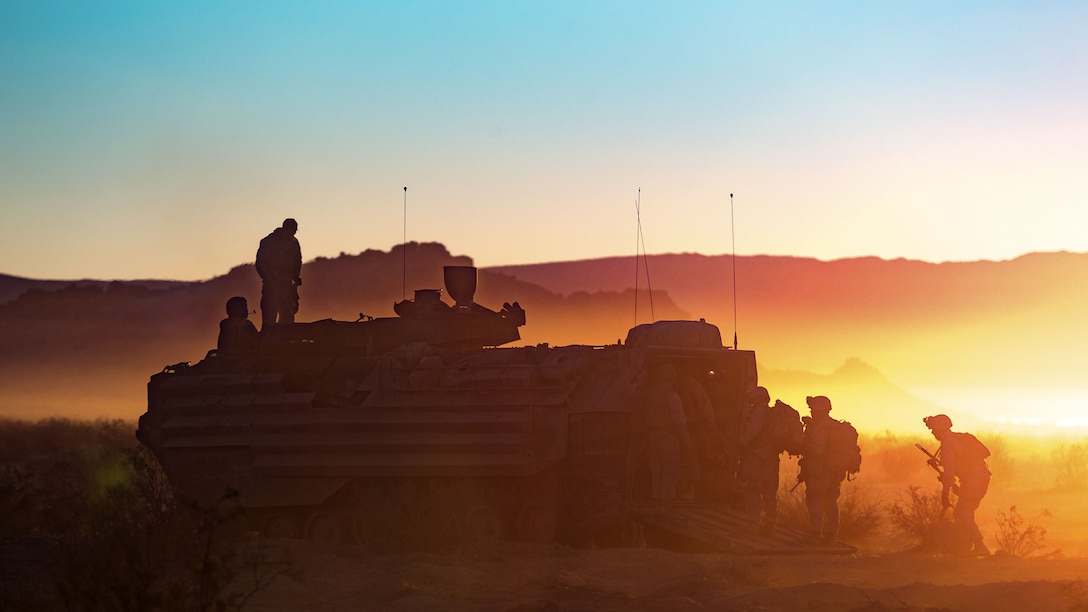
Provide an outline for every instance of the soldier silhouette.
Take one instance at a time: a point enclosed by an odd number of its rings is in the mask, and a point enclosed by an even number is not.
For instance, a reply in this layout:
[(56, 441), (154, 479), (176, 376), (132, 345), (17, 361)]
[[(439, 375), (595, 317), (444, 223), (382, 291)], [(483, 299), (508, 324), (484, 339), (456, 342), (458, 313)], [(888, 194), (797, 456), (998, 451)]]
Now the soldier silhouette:
[(810, 396), (805, 399), (810, 411), (810, 416), (802, 418), (805, 426), (803, 437), (799, 479), (805, 482), (805, 497), (810, 523), (808, 537), (826, 543), (834, 543), (839, 527), (839, 514), (838, 501), (841, 490), (841, 483), (846, 477), (847, 471), (833, 462), (834, 445), (832, 437), (836, 421), (830, 417), (831, 401), (825, 396)]
[(222, 357), (236, 357), (243, 356), (253, 351), (257, 344), (259, 338), (257, 329), (248, 319), (249, 310), (247, 300), (239, 295), (229, 299), (226, 303), (226, 310), (228, 317), (221, 321), (217, 344), (217, 354)]
[(779, 451), (775, 444), (769, 392), (765, 387), (760, 386), (748, 393), (748, 407), (743, 416), (739, 441), (741, 449), (741, 456), (738, 477), (742, 486), (744, 510), (759, 524), (759, 534), (767, 536), (774, 535), (777, 518), (777, 493), (779, 485)]
[(966, 554), (976, 556), (989, 556), (990, 552), (984, 543), (982, 535), (975, 520), (975, 513), (988, 489), (991, 475), (985, 460), (990, 454), (989, 449), (971, 433), (951, 431), (952, 421), (948, 416), (941, 414), (924, 418), (924, 423), (941, 445), (935, 456), (942, 470), (939, 479), (942, 485), (941, 501), (945, 508), (953, 507), (949, 493), (956, 493), (957, 499), (953, 512), (955, 527), (970, 544)]
[(262, 319), (262, 329), (276, 323), (292, 323), (298, 310), (299, 301), (298, 288), (302, 283), (300, 275), (302, 262), (300, 246), (298, 240), (294, 237), (298, 229), (298, 223), (292, 218), (287, 218), (280, 227), (261, 240), (256, 256), (256, 269), (263, 282), (261, 303)]

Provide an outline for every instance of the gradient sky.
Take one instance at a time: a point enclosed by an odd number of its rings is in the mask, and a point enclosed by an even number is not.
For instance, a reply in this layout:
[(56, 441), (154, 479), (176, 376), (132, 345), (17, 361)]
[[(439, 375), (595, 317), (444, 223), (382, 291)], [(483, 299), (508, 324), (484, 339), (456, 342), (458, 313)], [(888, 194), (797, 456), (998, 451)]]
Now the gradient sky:
[(6, 0), (0, 3), (0, 272), (36, 278), (210, 278), (253, 258), (258, 241), (288, 215), (298, 218), (304, 257), (389, 248), (402, 240), (437, 241), (485, 266), (632, 254), (636, 247), (635, 201), (640, 187), (643, 231), (647, 252), (730, 252), (730, 193), (735, 193), (736, 252), (802, 255), (824, 259), (868, 255), (930, 260), (1008, 259), (1030, 251), (1088, 251), (1088, 4), (1081, 2), (643, 2), (623, 1), (245, 2), (65, 2)]

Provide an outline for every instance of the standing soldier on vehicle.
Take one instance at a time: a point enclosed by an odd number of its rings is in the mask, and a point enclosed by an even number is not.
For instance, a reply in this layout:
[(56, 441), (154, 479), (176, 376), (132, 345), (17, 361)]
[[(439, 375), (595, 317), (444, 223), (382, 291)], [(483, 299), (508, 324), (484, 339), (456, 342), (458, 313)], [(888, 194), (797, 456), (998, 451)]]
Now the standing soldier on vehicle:
[(857, 432), (849, 423), (832, 419), (829, 414), (832, 408), (830, 400), (825, 396), (810, 396), (805, 399), (812, 415), (802, 419), (805, 425), (798, 480), (805, 482), (805, 493), (810, 522), (810, 537), (826, 544), (834, 542), (839, 528), (839, 511), (837, 503), (841, 490), (841, 483), (849, 473), (855, 473), (860, 470), (861, 456), (857, 441)]
[(739, 441), (741, 454), (738, 476), (741, 485), (745, 512), (758, 523), (760, 535), (769, 536), (774, 534), (777, 517), (777, 493), (779, 485), (779, 452), (774, 439), (774, 424), (771, 412), (769, 391), (760, 385), (748, 393), (748, 406), (743, 416)]
[(263, 282), (261, 303), (262, 317), (262, 330), (275, 323), (292, 323), (298, 310), (299, 300), (297, 287), (303, 283), (300, 276), (302, 261), (299, 241), (294, 237), (298, 229), (298, 225), (294, 218), (287, 218), (280, 227), (261, 240), (256, 256), (255, 268)]
[(957, 499), (953, 513), (955, 525), (962, 535), (970, 541), (971, 547), (967, 554), (977, 556), (989, 556), (990, 552), (984, 543), (982, 535), (975, 520), (975, 513), (987, 491), (991, 476), (985, 460), (990, 454), (988, 448), (972, 434), (964, 432), (951, 432), (952, 422), (948, 416), (941, 414), (924, 418), (923, 421), (941, 445), (933, 460), (942, 468), (939, 478), (942, 485), (941, 500), (945, 508), (952, 507), (950, 493), (955, 492)]

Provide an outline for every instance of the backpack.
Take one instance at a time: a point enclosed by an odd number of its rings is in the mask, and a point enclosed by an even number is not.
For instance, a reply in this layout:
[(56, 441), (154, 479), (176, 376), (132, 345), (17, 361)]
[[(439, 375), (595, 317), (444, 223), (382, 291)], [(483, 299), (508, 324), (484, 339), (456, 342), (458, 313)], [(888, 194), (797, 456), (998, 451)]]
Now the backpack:
[(857, 474), (860, 470), (862, 459), (857, 430), (847, 421), (833, 421), (829, 437), (827, 454), (828, 466), (837, 471), (844, 471), (849, 475)]
[(803, 434), (803, 427), (799, 412), (795, 409), (777, 399), (775, 403), (770, 409), (773, 445), (776, 451), (780, 452), (785, 451), (793, 455), (800, 454), (802, 446)]
[(960, 433), (953, 432), (958, 442), (957, 447), (962, 456), (964, 461), (983, 461), (990, 456), (990, 452), (988, 448), (972, 434), (964, 432)]

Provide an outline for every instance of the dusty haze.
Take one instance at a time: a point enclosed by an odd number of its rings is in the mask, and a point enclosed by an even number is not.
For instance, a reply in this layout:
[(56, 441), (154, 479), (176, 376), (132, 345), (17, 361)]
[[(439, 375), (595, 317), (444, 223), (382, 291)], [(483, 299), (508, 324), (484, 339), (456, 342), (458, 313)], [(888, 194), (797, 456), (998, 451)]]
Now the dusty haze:
[[(1084, 390), (1080, 372), (1088, 331), (1080, 322), (1086, 288), (1074, 279), (1088, 277), (1088, 254), (1046, 253), (1006, 261), (933, 264), (905, 260), (855, 259), (826, 262), (793, 257), (738, 257), (736, 263), (736, 321), (740, 347), (756, 350), (762, 381), (774, 396), (803, 409), (805, 395), (830, 395), (837, 414), (864, 430), (918, 432), (921, 416), (946, 411), (965, 426), (1002, 429), (1001, 420), (1022, 413), (1081, 414), (1081, 404), (1059, 405), (1053, 398), (1078, 397)], [(144, 386), (149, 375), (174, 362), (199, 360), (213, 346), (224, 303), (231, 295), (245, 295), (253, 306), (259, 302), (260, 284), (251, 264), (242, 264), (219, 277), (196, 283), (82, 281), (69, 283), (0, 277), (1, 372), (9, 382), (0, 393), (0, 415), (22, 418), (51, 416), (136, 418), (144, 409)], [(733, 258), (681, 254), (651, 256), (639, 264), (637, 301), (634, 258), (618, 258), (482, 269), (475, 301), (496, 310), (504, 302), (519, 301), (528, 313), (522, 344), (604, 344), (622, 341), (629, 327), (655, 319), (703, 318), (718, 325), (727, 344), (731, 344), (734, 316)], [(443, 265), (471, 265), (471, 257), (451, 255), (443, 245), (409, 243), (407, 257), (401, 248), (310, 260), (305, 265), (299, 321), (393, 315), (392, 305), (418, 288), (441, 288)], [(992, 394), (999, 399), (1036, 392), (1040, 403), (979, 408), (965, 401)]]

